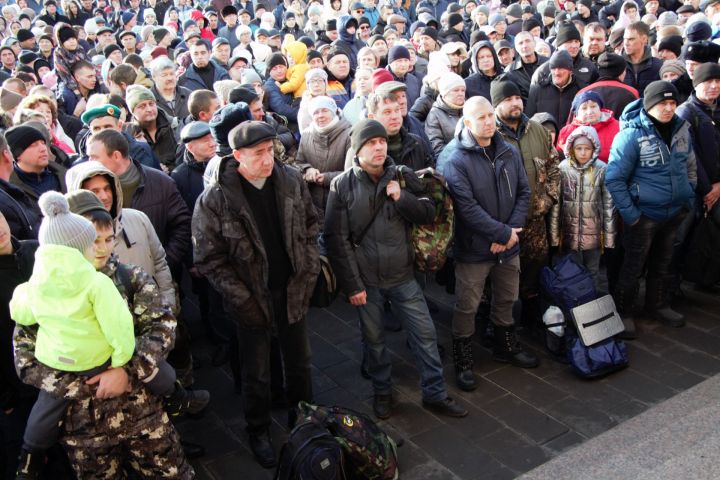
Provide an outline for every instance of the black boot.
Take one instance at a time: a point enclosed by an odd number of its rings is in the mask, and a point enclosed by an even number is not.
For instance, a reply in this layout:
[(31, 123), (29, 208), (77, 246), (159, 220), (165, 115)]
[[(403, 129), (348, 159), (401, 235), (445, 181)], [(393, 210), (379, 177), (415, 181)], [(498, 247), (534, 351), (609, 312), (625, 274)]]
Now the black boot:
[(456, 376), (457, 387), (464, 391), (474, 391), (477, 387), (477, 382), (472, 370), (474, 364), (471, 343), (473, 337), (453, 338), (453, 354)]
[(166, 413), (171, 416), (188, 415), (197, 415), (203, 412), (210, 400), (210, 393), (206, 390), (187, 390), (181, 386), (179, 382), (175, 382), (175, 391), (170, 395), (165, 397), (164, 401)]
[(387, 419), (391, 416), (392, 404), (392, 394), (375, 394), (373, 404), (373, 410), (376, 417), (383, 420)]
[(684, 316), (671, 308), (667, 299), (667, 290), (668, 283), (658, 279), (646, 279), (646, 289), (645, 310), (647, 315), (656, 320), (669, 326), (677, 328), (685, 326)]
[(18, 467), (16, 474), (16, 480), (33, 480), (38, 479), (45, 463), (45, 451), (31, 452), (23, 447), (20, 455)]
[(625, 328), (623, 332), (619, 333), (616, 337), (625, 340), (633, 340), (637, 338), (637, 332), (635, 324), (635, 319), (633, 314), (635, 298), (637, 294), (637, 287), (627, 289), (623, 288), (618, 285), (614, 292), (613, 297), (617, 309), (621, 316)]
[(536, 368), (539, 364), (539, 359), (531, 353), (524, 351), (517, 339), (514, 327), (501, 326), (495, 325), (495, 343), (493, 351), (493, 360), (503, 363), (510, 363), (514, 366), (522, 368)]
[(252, 451), (256, 459), (261, 466), (265, 468), (270, 468), (275, 467), (277, 462), (276, 457), (275, 450), (270, 438), (269, 432), (266, 431), (261, 433), (249, 435), (249, 443)]

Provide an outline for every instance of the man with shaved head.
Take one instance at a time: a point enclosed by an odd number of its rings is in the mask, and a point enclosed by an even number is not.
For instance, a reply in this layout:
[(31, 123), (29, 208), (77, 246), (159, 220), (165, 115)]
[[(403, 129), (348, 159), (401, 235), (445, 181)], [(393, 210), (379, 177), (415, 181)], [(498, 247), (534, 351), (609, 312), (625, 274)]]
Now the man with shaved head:
[(504, 140), (496, 128), (495, 112), (490, 102), (485, 97), (472, 97), (463, 106), (463, 127), (445, 149), (438, 160), (438, 167), (445, 176), (456, 208), (455, 255), (456, 290), (457, 300), (452, 321), (454, 363), (458, 387), (469, 392), (478, 386), (473, 372), (472, 337), (475, 332), (475, 315), (481, 300), (485, 281), (489, 277), (492, 281), (492, 296), (491, 319), (494, 325), (495, 339), (493, 359), (525, 368), (538, 366), (538, 358), (523, 350), (517, 340), (511, 308), (518, 298), (520, 264), (518, 235), (525, 223), (530, 199), (530, 190), (522, 159), (518, 151)]

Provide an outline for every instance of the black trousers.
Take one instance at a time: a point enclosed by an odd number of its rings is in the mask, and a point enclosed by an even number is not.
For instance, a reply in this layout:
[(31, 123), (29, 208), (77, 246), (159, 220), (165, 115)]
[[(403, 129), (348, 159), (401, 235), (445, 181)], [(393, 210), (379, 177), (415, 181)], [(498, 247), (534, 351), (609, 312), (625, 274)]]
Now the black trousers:
[[(273, 335), (272, 329), (247, 329), (239, 326), (237, 331), (242, 363), (242, 393), (248, 433), (260, 433), (269, 429), (271, 421), (271, 346)], [(272, 299), (275, 328), (279, 342), (285, 376), (285, 381), (287, 398), (291, 406), (296, 406), (299, 401), (312, 401), (312, 389), (310, 363), (310, 349), (305, 319), (289, 326), (287, 316), (287, 295), (285, 291), (272, 291)]]
[(631, 310), (638, 290), (638, 282), (646, 266), (646, 310), (653, 310), (662, 306), (667, 303), (667, 299), (663, 293), (671, 280), (670, 267), (677, 230), (685, 217), (686, 213), (682, 212), (672, 218), (662, 221), (653, 220), (643, 215), (634, 226), (624, 225), (624, 240), (625, 254), (614, 296), (619, 313), (626, 313)]

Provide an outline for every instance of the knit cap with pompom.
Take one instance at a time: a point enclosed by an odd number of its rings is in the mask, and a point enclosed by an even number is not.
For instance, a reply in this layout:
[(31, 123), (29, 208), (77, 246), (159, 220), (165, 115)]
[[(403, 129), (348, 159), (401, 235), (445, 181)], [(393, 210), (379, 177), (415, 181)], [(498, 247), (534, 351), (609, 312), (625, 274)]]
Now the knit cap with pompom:
[(53, 191), (48, 191), (40, 196), (38, 203), (44, 217), (39, 230), (38, 239), (40, 245), (61, 245), (77, 249), (82, 253), (92, 245), (96, 238), (96, 231), (94, 226), (90, 221), (79, 215), (71, 213), (66, 198), (60, 193)]

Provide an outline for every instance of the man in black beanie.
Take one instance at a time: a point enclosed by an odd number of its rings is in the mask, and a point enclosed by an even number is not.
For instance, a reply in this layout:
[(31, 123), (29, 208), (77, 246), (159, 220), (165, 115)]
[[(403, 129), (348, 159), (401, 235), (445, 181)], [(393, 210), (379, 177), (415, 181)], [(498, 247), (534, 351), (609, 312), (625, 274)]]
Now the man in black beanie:
[[(538, 112), (548, 112), (563, 125), (567, 122), (571, 108), (572, 102), (580, 87), (579, 87), (573, 72), (573, 61), (568, 51), (564, 50), (558, 50), (553, 55), (541, 68), (547, 67), (551, 75), (535, 84), (531, 84), (529, 96), (525, 111), (526, 115), (531, 116)], [(536, 74), (540, 73), (539, 69)]]
[(613, 140), (605, 181), (614, 203), (624, 222), (624, 236), (625, 254), (617, 285), (612, 293), (618, 310), (625, 324), (625, 335), (629, 338), (636, 337), (633, 307), (638, 291), (639, 280), (646, 269), (645, 313), (652, 318), (673, 327), (684, 326), (684, 317), (670, 308), (668, 291), (672, 280), (670, 266), (677, 232), (688, 212), (695, 208), (695, 187), (697, 183), (697, 168), (689, 124), (676, 115), (678, 92), (670, 82), (656, 80), (646, 87), (644, 97), (628, 105), (622, 115), (623, 127)]
[(36, 202), (43, 193), (51, 190), (66, 193), (65, 176), (66, 169), (56, 162), (50, 162), (46, 139), (40, 131), (32, 127), (24, 125), (20, 125), (10, 128), (4, 133), (10, 151), (15, 161), (13, 171), (8, 181), (22, 189), (27, 196)]
[(578, 20), (582, 22), (586, 26), (594, 22), (598, 22), (598, 16), (592, 8), (592, 0), (579, 0), (577, 4), (577, 11), (571, 17), (572, 21)]
[(299, 104), (294, 103), (292, 93), (285, 94), (279, 89), (279, 84), (286, 81), (288, 66), (287, 60), (282, 54), (276, 53), (270, 56), (267, 63), (266, 78), (263, 87), (266, 93), (270, 110), (284, 116), (287, 120), (291, 129), (297, 131), (297, 120), (299, 108)]
[[(597, 68), (592, 61), (584, 56), (581, 51), (581, 35), (573, 23), (563, 23), (558, 26), (555, 44), (558, 50), (563, 50), (568, 52), (572, 60), (572, 70), (573, 76), (580, 88), (584, 87), (597, 80), (598, 76)], [(550, 66), (545, 64), (539, 67), (532, 81), (533, 84), (542, 82), (550, 77)], [(564, 123), (565, 119), (558, 119), (560, 121)]]
[(546, 216), (553, 205), (558, 202), (560, 176), (558, 168), (559, 158), (549, 134), (541, 124), (530, 119), (523, 112), (523, 104), (519, 88), (505, 74), (495, 79), (491, 85), (491, 98), (495, 113), (497, 129), (506, 141), (517, 148), (521, 155), (527, 176), (530, 189), (530, 206), (525, 227), (520, 237), (520, 272), (520, 298), (522, 302), (523, 323), (530, 328), (537, 328), (541, 323), (542, 312), (540, 302), (540, 272), (544, 266), (548, 265), (550, 260)]
[(599, 55), (597, 63), (600, 76), (598, 81), (580, 90), (578, 94), (591, 90), (596, 92), (600, 95), (604, 102), (604, 107), (613, 111), (613, 116), (618, 119), (627, 105), (640, 97), (637, 90), (623, 82), (626, 74), (626, 60), (621, 56), (615, 53), (607, 52)]
[[(720, 150), (720, 108), (718, 108), (718, 97), (720, 97), (720, 65), (714, 61), (703, 64), (695, 69), (693, 81), (694, 90), (689, 99), (677, 108), (677, 115), (689, 123), (693, 139), (693, 146), (698, 159), (698, 183), (696, 191), (697, 200), (696, 204), (704, 206), (717, 223), (720, 224), (720, 206), (717, 202), (720, 198), (720, 162), (717, 155)], [(682, 245), (684, 236), (687, 232), (687, 228), (680, 231), (676, 244)], [(690, 220), (683, 225), (689, 228), (691, 225)], [(681, 254), (676, 249), (676, 255)]]
[[(424, 187), (412, 170), (397, 166), (387, 155), (388, 136), (384, 127), (377, 120), (365, 119), (354, 125), (351, 136), (351, 148), (354, 155), (353, 166), (334, 179), (328, 200), (323, 236), (329, 258), (341, 289), (358, 312), (364, 341), (368, 354), (368, 372), (372, 379), (374, 394), (373, 409), (377, 418), (386, 419), (391, 416), (392, 404), (391, 363), (385, 340), (383, 320), (384, 302), (392, 301), (393, 309), (403, 317), (412, 351), (421, 370), (423, 407), (439, 414), (455, 417), (467, 416), (467, 411), (448, 396), (437, 346), (437, 335), (420, 286), (414, 276), (413, 248), (410, 236), (411, 227), (432, 221), (435, 209), (434, 201), (426, 195)], [(404, 179), (405, 186), (401, 188), (398, 178)]]
[(317, 245), (318, 221), (308, 189), (299, 172), (276, 159), (274, 153), (275, 131), (264, 122), (246, 121), (231, 130), (229, 138), (232, 154), (223, 158), (220, 162), (216, 184), (202, 193), (197, 200), (192, 225), (195, 267), (222, 296), (227, 314), (233, 317), (237, 325), (237, 337), (242, 357), (242, 391), (246, 424), (250, 447), (258, 463), (266, 468), (275, 467), (277, 459), (269, 431), (271, 424), (271, 345), (273, 336), (279, 336), (289, 404), (288, 425), (292, 429), (297, 419), (297, 404), (301, 401), (312, 401), (311, 356), (305, 319), (310, 298), (320, 269), (319, 254)]

